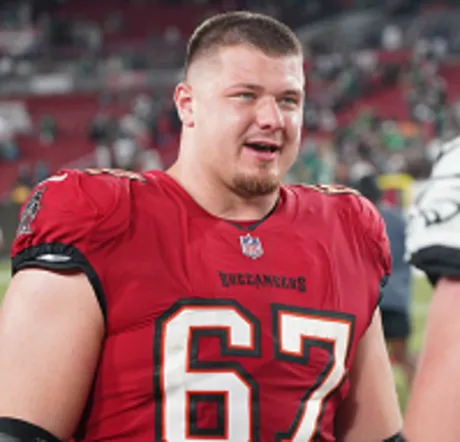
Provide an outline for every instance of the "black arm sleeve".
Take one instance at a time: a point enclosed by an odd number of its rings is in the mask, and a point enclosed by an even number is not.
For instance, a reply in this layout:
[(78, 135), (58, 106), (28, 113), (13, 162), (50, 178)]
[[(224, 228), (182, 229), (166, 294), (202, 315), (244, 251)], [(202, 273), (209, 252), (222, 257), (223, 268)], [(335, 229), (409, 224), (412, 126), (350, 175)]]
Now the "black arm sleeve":
[(400, 432), (398, 432), (398, 433), (391, 437), (384, 440), (382, 441), (385, 442), (408, 442)]
[(59, 439), (42, 428), (22, 420), (4, 417), (0, 417), (0, 442), (60, 442)]

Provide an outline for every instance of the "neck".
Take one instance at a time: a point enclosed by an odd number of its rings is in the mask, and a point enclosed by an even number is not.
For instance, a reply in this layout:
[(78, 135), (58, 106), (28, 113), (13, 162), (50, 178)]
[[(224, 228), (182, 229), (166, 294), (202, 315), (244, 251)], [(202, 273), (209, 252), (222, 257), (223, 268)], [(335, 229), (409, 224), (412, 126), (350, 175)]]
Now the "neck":
[(222, 183), (217, 183), (213, 180), (200, 169), (197, 164), (183, 164), (179, 159), (166, 173), (182, 186), (196, 202), (206, 211), (212, 215), (221, 218), (236, 221), (249, 221), (261, 219), (271, 211), (279, 198), (279, 190), (267, 195), (250, 198), (245, 198), (235, 193), (227, 186)]

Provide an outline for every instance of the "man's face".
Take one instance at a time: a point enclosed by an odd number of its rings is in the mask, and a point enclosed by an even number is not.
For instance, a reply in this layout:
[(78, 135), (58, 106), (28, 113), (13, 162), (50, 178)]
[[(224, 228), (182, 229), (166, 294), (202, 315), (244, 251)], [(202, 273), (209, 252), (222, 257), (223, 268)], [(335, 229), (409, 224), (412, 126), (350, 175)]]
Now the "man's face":
[[(188, 119), (188, 125), (193, 131), (195, 152), (205, 171), (240, 195), (247, 197), (261, 196), (277, 190), (286, 172), (295, 160), (299, 149), (301, 133), (304, 79), (302, 57), (293, 55), (277, 57), (268, 56), (259, 50), (246, 45), (221, 48), (212, 61), (202, 63), (190, 76), (190, 84), (186, 86), (190, 95)], [(175, 97), (180, 108), (180, 85)]]

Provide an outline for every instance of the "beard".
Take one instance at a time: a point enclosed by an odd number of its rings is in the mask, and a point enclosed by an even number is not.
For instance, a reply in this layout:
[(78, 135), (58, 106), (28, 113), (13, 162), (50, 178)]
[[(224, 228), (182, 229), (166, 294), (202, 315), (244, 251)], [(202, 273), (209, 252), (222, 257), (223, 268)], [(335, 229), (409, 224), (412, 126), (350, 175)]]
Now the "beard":
[(253, 176), (246, 174), (240, 174), (234, 177), (232, 185), (233, 190), (240, 196), (246, 198), (254, 198), (268, 195), (277, 191), (281, 184), (279, 177), (268, 174), (265, 176)]

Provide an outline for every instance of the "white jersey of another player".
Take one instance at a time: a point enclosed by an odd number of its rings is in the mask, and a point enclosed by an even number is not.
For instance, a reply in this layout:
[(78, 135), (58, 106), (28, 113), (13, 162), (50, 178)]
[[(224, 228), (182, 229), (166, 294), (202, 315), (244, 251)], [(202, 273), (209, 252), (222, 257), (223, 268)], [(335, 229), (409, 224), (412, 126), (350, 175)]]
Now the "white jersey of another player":
[(460, 137), (448, 143), (443, 147), (430, 177), (409, 212), (407, 238), (407, 258), (412, 264), (425, 272), (433, 284), (442, 276), (460, 276)]
[(434, 287), (434, 291), (426, 324), (426, 337), (420, 357), (405, 416), (404, 434), (409, 442), (431, 442), (435, 441), (452, 442), (460, 442), (460, 413), (455, 405), (460, 399), (460, 305), (460, 137), (444, 145), (430, 177), (415, 202), (409, 213), (406, 250), (408, 258), (412, 264), (425, 272)]

